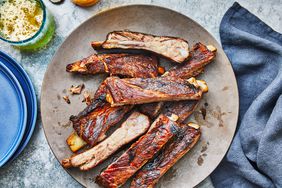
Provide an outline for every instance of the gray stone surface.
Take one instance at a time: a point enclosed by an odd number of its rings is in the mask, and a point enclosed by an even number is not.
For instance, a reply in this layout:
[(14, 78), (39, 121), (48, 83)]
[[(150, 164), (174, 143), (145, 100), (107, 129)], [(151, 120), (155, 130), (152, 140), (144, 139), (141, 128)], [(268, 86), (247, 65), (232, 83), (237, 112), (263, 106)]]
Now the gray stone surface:
[[(57, 26), (55, 37), (46, 49), (33, 53), (22, 53), (4, 42), (0, 41), (0, 50), (5, 52), (13, 56), (23, 66), (30, 76), (35, 86), (38, 102), (40, 98), (40, 93), (43, 76), (52, 57), (56, 50), (62, 42), (64, 38), (68, 36), (70, 32), (86, 19), (99, 12), (107, 9), (113, 7), (130, 4), (152, 4), (166, 7), (180, 12), (188, 16), (196, 21), (203, 26), (219, 41), (219, 34), (218, 30), (221, 19), (227, 9), (233, 4), (233, 0), (178, 0), (125, 0), (109, 1), (103, 0), (95, 6), (88, 8), (81, 8), (74, 5), (68, 0), (60, 5), (53, 5), (47, 0), (43, 0), (55, 18)], [(28, 146), (16, 160), (0, 169), (0, 187), (81, 187), (78, 183), (69, 176), (63, 169), (52, 153), (45, 138), (39, 113), (37, 124), (34, 134)], [(282, 32), (282, 0), (268, 0), (270, 1), (259, 0), (255, 1), (251, 0), (239, 0), (238, 2), (260, 18), (278, 32)], [(208, 178), (197, 187), (213, 187)]]

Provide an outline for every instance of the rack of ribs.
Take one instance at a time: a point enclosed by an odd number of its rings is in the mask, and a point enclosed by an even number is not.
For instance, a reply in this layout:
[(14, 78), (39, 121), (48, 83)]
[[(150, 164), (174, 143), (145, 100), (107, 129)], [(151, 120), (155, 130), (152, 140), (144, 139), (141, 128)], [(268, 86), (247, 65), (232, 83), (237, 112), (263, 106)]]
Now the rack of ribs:
[(106, 100), (110, 103), (112, 107), (124, 105), (135, 104), (141, 104), (153, 102), (166, 101), (192, 100), (198, 100), (202, 97), (202, 93), (208, 88), (205, 82), (200, 80), (190, 79), (187, 80), (179, 78), (173, 77), (142, 78), (127, 78), (121, 79), (117, 77), (110, 77), (105, 80), (107, 91)]
[(66, 66), (66, 71), (68, 72), (86, 74), (90, 74), (107, 73), (111, 75), (139, 78), (143, 78), (158, 77), (158, 59), (154, 56), (137, 55), (131, 54), (94, 54), (90, 56), (81, 60), (75, 62)]
[[(200, 69), (201, 70), (202, 70), (204, 66), (211, 62), (214, 58), (216, 49), (214, 47), (210, 46), (206, 46), (200, 43), (196, 43), (198, 44), (195, 44), (191, 52), (191, 57), (185, 64), (176, 66), (177, 68), (173, 68), (168, 71), (165, 76), (172, 75), (182, 75), (182, 77), (187, 77), (183, 75), (195, 75), (197, 75), (194, 73), (198, 73)], [(138, 108), (142, 111), (141, 112), (148, 115), (153, 119), (158, 115), (163, 107), (164, 103), (165, 102), (156, 102), (154, 103), (150, 103), (142, 105)], [(106, 87), (104, 83), (103, 82), (95, 94), (94, 99), (101, 98), (106, 96)], [(92, 104), (83, 111), (84, 115), (82, 116), (85, 116), (95, 109), (95, 105)], [(70, 140), (75, 140), (72, 138), (78, 138), (79, 141), (79, 139), (77, 136), (71, 135)], [(82, 131), (79, 131), (82, 126), (76, 126), (76, 130), (78, 130), (78, 133)], [(75, 148), (74, 152), (81, 148), (84, 145), (82, 145)], [(75, 122), (80, 118), (75, 118), (77, 119), (73, 119), (73, 123), (75, 124)], [(174, 105), (178, 105), (183, 106), (176, 101)], [(97, 140), (101, 140), (103, 138), (103, 134), (99, 139)], [(104, 104), (101, 100), (100, 103)], [(81, 117), (81, 115), (78, 115), (78, 117)], [(90, 125), (94, 127), (94, 124)], [(182, 74), (181, 70), (183, 70)], [(180, 68), (181, 66), (183, 69)], [(121, 120), (123, 117), (122, 115)], [(188, 107), (189, 109), (189, 104)], [(124, 112), (123, 115), (125, 114)]]
[(179, 126), (176, 122), (163, 115), (160, 115), (151, 126), (150, 130), (146, 134), (141, 137), (124, 153), (115, 161), (106, 168), (96, 179), (96, 183), (104, 187), (111, 187), (109, 188), (119, 187), (122, 185), (132, 176), (160, 150), (174, 135), (178, 132)]
[(178, 131), (177, 135), (173, 137), (173, 138), (169, 143), (165, 145), (155, 158), (148, 163), (139, 171), (137, 173), (131, 183), (131, 188), (144, 188), (153, 187), (166, 172), (195, 145), (199, 139), (201, 134), (200, 131), (199, 126), (193, 123), (189, 123), (188, 125), (183, 125)]
[(107, 138), (102, 142), (90, 149), (83, 152), (79, 154), (63, 160), (62, 165), (66, 168), (72, 167), (76, 167), (80, 166), (80, 170), (88, 170), (95, 167), (106, 159), (115, 152), (121, 147), (129, 143), (143, 134), (147, 131), (150, 126), (150, 122), (148, 117), (138, 112), (133, 112), (121, 126), (121, 127), (116, 130)]
[(181, 63), (189, 57), (189, 45), (187, 41), (183, 39), (174, 37), (164, 36), (156, 36), (142, 33), (138, 32), (126, 31), (113, 31), (108, 34), (104, 42), (96, 41), (92, 42), (92, 47), (95, 49), (99, 48), (108, 49), (127, 49), (144, 50), (149, 51), (162, 56), (171, 60), (178, 63)]
[[(194, 76), (198, 76), (204, 69), (204, 67), (213, 61), (216, 55), (216, 48), (211, 45), (205, 46), (204, 44), (200, 43), (196, 43), (193, 47), (190, 53), (191, 57), (185, 62), (179, 65), (174, 66), (162, 75), (164, 77), (170, 76), (171, 77), (179, 77), (185, 79), (187, 79)], [(163, 102), (158, 103), (158, 102), (154, 103), (141, 105), (139, 106), (139, 110), (143, 113), (149, 116), (153, 119), (159, 114), (164, 104)]]

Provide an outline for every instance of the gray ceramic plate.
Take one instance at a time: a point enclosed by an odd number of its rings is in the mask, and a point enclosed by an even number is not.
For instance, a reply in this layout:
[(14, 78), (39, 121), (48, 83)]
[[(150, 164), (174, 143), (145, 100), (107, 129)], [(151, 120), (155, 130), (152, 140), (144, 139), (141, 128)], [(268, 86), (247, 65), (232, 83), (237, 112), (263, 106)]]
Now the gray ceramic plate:
[[(116, 30), (121, 30), (125, 29), (158, 35), (178, 36), (189, 41), (191, 46), (195, 43), (199, 41), (205, 44), (213, 44), (218, 50), (217, 57), (214, 63), (208, 66), (201, 78), (207, 81), (210, 90), (205, 96), (198, 109), (190, 119), (201, 125), (203, 134), (197, 145), (174, 166), (167, 173), (158, 184), (158, 186), (165, 187), (191, 187), (196, 185), (206, 178), (216, 167), (220, 162), (227, 151), (233, 137), (236, 126), (238, 114), (238, 94), (236, 80), (230, 63), (217, 41), (202, 27), (194, 21), (183, 15), (168, 9), (154, 6), (142, 5), (134, 5), (116, 8), (103, 12), (89, 19), (74, 30), (61, 46), (55, 55), (46, 72), (42, 88), (41, 105), (41, 114), (46, 137), (53, 152), (59, 161), (66, 157), (72, 155), (65, 141), (68, 136), (73, 130), (68, 121), (69, 116), (78, 112), (85, 108), (85, 104), (81, 102), (83, 97), (82, 95), (74, 96), (70, 96), (71, 104), (68, 104), (61, 98), (68, 93), (67, 89), (72, 85), (85, 83), (86, 89), (94, 92), (99, 84), (105, 77), (104, 75), (90, 76), (86, 76), (72, 75), (66, 72), (65, 68), (67, 64), (87, 56), (94, 52), (90, 45), (91, 40), (103, 40), (108, 32)], [(91, 171), (86, 172), (82, 172), (77, 169), (68, 169), (67, 172), (74, 178), (83, 185), (89, 187), (98, 187), (94, 182), (95, 176), (113, 160), (119, 154), (115, 154), (115, 156)], [(199, 110), (206, 109), (206, 115), (205, 120)]]

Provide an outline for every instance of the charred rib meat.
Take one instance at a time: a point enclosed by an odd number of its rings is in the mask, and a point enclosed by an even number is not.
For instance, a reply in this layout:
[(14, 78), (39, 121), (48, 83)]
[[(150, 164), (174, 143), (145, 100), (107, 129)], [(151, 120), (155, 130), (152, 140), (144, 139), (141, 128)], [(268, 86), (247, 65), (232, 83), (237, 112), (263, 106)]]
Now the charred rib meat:
[(78, 73), (85, 74), (90, 74), (107, 73), (111, 75), (116, 75), (128, 77), (143, 78), (157, 77), (158, 73), (158, 62), (155, 56), (136, 55), (130, 54), (95, 54), (76, 62), (67, 65), (66, 70), (68, 72)]
[(192, 81), (174, 77), (145, 78), (146, 79), (139, 78), (121, 79), (117, 77), (110, 77), (105, 80), (105, 82), (107, 89), (107, 93), (106, 100), (113, 106), (117, 106), (131, 104), (140, 104), (153, 102), (166, 101), (192, 100), (197, 100), (201, 98), (203, 91), (201, 86), (207, 87), (204, 81), (196, 81), (195, 79)]
[(151, 161), (144, 166), (136, 175), (131, 183), (131, 188), (144, 188), (153, 187), (164, 174), (181, 158), (196, 144), (200, 137), (200, 131), (198, 126), (192, 123), (191, 126), (184, 125), (179, 128), (177, 134), (168, 144), (164, 146), (160, 153)]
[(121, 147), (126, 144), (130, 142), (146, 132), (150, 126), (150, 122), (148, 117), (138, 112), (133, 112), (123, 124), (113, 134), (103, 141), (94, 147), (84, 152), (70, 158), (62, 160), (62, 165), (67, 168), (70, 167), (76, 167), (81, 166), (80, 169), (83, 170), (88, 170), (96, 166), (107, 158)]
[(123, 154), (96, 178), (96, 182), (102, 186), (106, 187), (110, 187), (112, 188), (121, 186), (149, 160), (162, 148), (164, 144), (168, 142), (177, 132), (178, 128), (178, 124), (167, 117), (161, 114), (152, 125), (153, 126), (145, 135), (140, 138)]
[(178, 63), (182, 63), (186, 59), (189, 57), (189, 46), (188, 42), (180, 38), (171, 37), (163, 36), (156, 36), (137, 32), (125, 31), (115, 31), (108, 34), (106, 40), (103, 42), (92, 42), (92, 46), (95, 48), (113, 49), (117, 48), (124, 49), (132, 49), (145, 50), (153, 52), (169, 59)]

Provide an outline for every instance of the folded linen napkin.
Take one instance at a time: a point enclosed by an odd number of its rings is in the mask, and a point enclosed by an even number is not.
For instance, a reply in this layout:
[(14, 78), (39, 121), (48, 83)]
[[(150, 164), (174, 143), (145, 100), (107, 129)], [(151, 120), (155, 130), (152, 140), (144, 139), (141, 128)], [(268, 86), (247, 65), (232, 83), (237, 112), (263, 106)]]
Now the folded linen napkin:
[(239, 89), (240, 103), (239, 119), (236, 134), (228, 152), (225, 158), (211, 176), (213, 184), (216, 188), (237, 187), (263, 187), (267, 188), (276, 187), (282, 187), (282, 35), (276, 32), (247, 10), (236, 3), (225, 13), (220, 26), (220, 35), (223, 48), (231, 62), (235, 73)]

